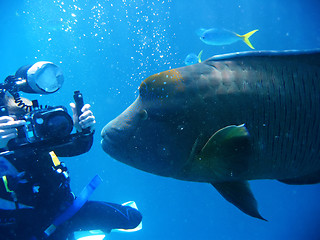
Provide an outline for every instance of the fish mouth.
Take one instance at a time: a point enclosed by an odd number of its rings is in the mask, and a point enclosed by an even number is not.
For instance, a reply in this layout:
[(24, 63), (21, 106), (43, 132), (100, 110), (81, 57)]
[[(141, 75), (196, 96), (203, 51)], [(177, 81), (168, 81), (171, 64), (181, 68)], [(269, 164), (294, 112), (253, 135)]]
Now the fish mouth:
[(105, 132), (101, 134), (102, 138), (101, 142), (103, 149), (107, 148), (108, 145), (113, 145), (114, 142), (106, 132)]
[(128, 140), (131, 136), (128, 136), (128, 132), (124, 132), (124, 130), (120, 129), (118, 129), (112, 126), (112, 122), (108, 123), (103, 129), (101, 133), (102, 141), (101, 139), (101, 144), (104, 151), (108, 154), (113, 156), (114, 154), (111, 153), (118, 152), (119, 152), (119, 148), (122, 146), (127, 145)]
[(141, 108), (141, 102), (139, 96), (126, 110), (117, 117), (105, 125), (101, 132), (101, 136), (103, 139), (103, 145), (108, 144), (114, 145), (119, 144), (125, 144), (130, 140), (141, 124), (141, 122), (145, 120), (148, 116), (146, 110)]
[(109, 124), (107, 124), (102, 130), (101, 134), (102, 140), (103, 141), (107, 143), (114, 144), (120, 142), (121, 142), (120, 137), (118, 137), (122, 135), (121, 130), (116, 130), (116, 129), (109, 126)]
[(115, 151), (115, 144), (113, 144), (113, 143), (108, 136), (105, 135), (101, 141), (101, 145), (104, 151), (111, 156), (113, 154), (111, 153)]
[(105, 132), (102, 136), (101, 144), (103, 151), (107, 154), (112, 158), (121, 162), (131, 162), (131, 158), (129, 154), (125, 151), (123, 150), (124, 146), (128, 146), (128, 140), (120, 139), (114, 135), (109, 133)]

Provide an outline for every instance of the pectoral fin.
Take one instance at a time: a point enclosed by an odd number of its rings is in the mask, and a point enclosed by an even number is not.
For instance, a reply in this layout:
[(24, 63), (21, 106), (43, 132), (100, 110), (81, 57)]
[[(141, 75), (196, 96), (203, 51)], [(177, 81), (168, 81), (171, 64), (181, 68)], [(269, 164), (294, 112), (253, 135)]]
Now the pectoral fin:
[(215, 183), (211, 183), (224, 198), (245, 213), (253, 217), (261, 219), (267, 221), (267, 220), (262, 217), (258, 211), (257, 206), (257, 202), (252, 193), (248, 182), (246, 181), (238, 181), (236, 182), (229, 182)]
[(234, 126), (236, 125), (231, 125), (217, 131), (208, 141), (205, 145), (200, 152), (197, 157), (203, 161), (207, 162), (213, 172), (215, 172), (218, 177), (229, 176), (238, 177), (239, 175), (243, 175), (248, 168), (248, 160), (252, 152), (251, 141), (249, 133), (244, 125)]

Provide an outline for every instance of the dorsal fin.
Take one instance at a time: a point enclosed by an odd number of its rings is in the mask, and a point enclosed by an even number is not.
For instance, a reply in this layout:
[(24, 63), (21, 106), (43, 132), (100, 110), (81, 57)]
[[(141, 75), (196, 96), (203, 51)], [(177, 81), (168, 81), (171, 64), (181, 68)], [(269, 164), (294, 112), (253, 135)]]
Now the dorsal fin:
[(228, 61), (242, 61), (245, 65), (254, 62), (257, 64), (261, 63), (262, 60), (266, 64), (272, 64), (273, 62), (277, 62), (277, 60), (283, 60), (287, 59), (289, 61), (295, 61), (302, 64), (303, 63), (311, 65), (315, 65), (320, 66), (320, 49), (314, 49), (312, 50), (296, 50), (274, 51), (252, 51), (232, 53), (228, 54), (216, 55), (210, 58), (205, 61), (207, 64), (211, 65), (215, 62)]

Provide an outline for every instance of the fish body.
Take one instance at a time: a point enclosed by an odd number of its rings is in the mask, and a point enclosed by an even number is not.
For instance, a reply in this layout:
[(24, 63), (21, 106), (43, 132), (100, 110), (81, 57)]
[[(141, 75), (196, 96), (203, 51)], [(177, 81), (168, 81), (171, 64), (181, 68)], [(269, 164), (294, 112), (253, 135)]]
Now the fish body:
[(238, 53), (215, 56), (201, 63), (170, 70), (150, 76), (141, 83), (137, 99), (121, 114), (106, 125), (102, 131), (102, 146), (105, 152), (115, 159), (131, 166), (153, 174), (189, 181), (211, 183), (222, 195), (227, 200), (251, 216), (263, 219), (258, 211), (256, 202), (247, 181), (258, 179), (275, 179), (288, 184), (310, 184), (320, 182), (320, 83), (320, 50), (312, 51), (267, 51)]
[(249, 37), (258, 30), (254, 30), (244, 35), (240, 35), (234, 32), (228, 30), (215, 28), (210, 28), (212, 29), (201, 29), (197, 31), (197, 33), (200, 38), (200, 40), (206, 44), (211, 45), (221, 46), (222, 45), (227, 45), (232, 44), (239, 41), (244, 41), (250, 48), (255, 49), (252, 45), (249, 40)]
[(193, 53), (188, 54), (184, 61), (185, 65), (190, 65), (194, 64), (199, 63), (201, 62), (201, 58), (203, 51), (202, 49), (198, 55), (197, 55)]

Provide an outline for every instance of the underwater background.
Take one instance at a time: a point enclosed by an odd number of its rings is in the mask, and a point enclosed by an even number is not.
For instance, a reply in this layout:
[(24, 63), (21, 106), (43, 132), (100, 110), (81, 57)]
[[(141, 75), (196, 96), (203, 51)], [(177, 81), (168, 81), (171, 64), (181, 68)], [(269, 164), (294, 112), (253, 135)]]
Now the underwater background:
[(83, 93), (85, 102), (91, 105), (97, 121), (94, 144), (90, 152), (78, 157), (64, 159), (70, 171), (72, 188), (75, 193), (79, 193), (95, 174), (99, 174), (104, 181), (90, 199), (122, 203), (134, 199), (143, 215), (143, 230), (132, 233), (112, 233), (106, 238), (113, 240), (134, 239), (145, 240), (174, 240), (212, 239), (227, 240), (242, 239), (249, 240), (286, 239), (297, 240), (304, 239), (315, 240), (320, 239), (320, 185), (301, 186), (287, 185), (274, 180), (250, 181), (252, 190), (258, 202), (260, 212), (269, 222), (262, 221), (248, 216), (226, 201), (210, 184), (187, 182), (152, 175), (130, 167), (114, 160), (104, 153), (100, 145), (100, 132), (103, 126), (123, 111), (137, 96), (137, 90), (142, 80), (152, 74), (172, 68), (183, 66), (185, 57), (190, 53), (198, 54), (203, 49), (202, 60), (217, 54), (251, 50), (246, 44), (240, 41), (231, 45), (221, 46), (212, 46), (204, 44), (196, 34), (198, 28), (225, 28), (240, 34), (244, 34), (255, 29), (260, 29), (249, 39), (256, 50), (281, 50), (294, 49), (298, 50), (320, 48), (320, 2), (307, 0), (280, 1), (276, 0), (261, 1), (249, 0), (118, 0), (16, 0), (8, 1), (0, 0), (0, 49), (1, 79), (13, 74), (20, 66), (44, 60), (53, 62), (62, 68), (65, 78), (64, 86), (55, 94), (44, 96), (21, 94), (26, 97), (39, 100), (42, 105), (68, 105), (72, 100), (73, 90), (79, 90)]

